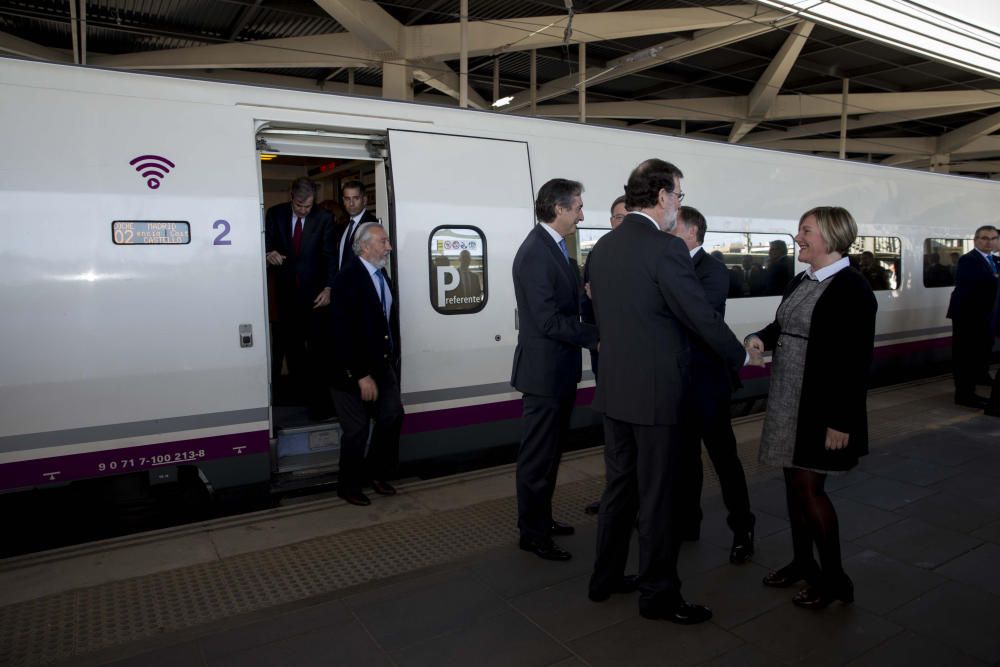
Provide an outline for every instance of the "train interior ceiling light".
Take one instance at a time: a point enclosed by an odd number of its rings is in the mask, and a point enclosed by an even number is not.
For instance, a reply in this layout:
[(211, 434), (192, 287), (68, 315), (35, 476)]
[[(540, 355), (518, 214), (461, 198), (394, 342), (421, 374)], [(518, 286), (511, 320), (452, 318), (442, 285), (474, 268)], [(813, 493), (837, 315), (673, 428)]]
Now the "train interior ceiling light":
[[(803, 18), (870, 39), (935, 60), (991, 77), (1000, 78), (1000, 5), (993, 0), (970, 1), (959, 4), (908, 0), (760, 0), (761, 4), (797, 14)], [(946, 13), (940, 9), (942, 3), (947, 5)]]

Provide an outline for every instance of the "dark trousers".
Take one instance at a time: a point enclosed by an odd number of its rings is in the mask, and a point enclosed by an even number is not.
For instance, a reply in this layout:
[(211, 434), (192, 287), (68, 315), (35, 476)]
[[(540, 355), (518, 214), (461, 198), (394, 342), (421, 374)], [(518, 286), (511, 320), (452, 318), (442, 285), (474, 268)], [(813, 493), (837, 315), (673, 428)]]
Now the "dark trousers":
[[(333, 400), (342, 430), (338, 485), (341, 492), (356, 492), (372, 480), (387, 481), (393, 477), (398, 461), (399, 439), (404, 410), (401, 401), (398, 375), (394, 369), (388, 368), (374, 378), (378, 389), (378, 396), (375, 401), (367, 402), (361, 400), (360, 390), (356, 388), (348, 391), (338, 388), (333, 391)], [(374, 419), (374, 428), (369, 427)]]
[(703, 516), (700, 504), (704, 476), (700, 444), (703, 442), (718, 476), (724, 503), (728, 512), (727, 523), (734, 533), (747, 532), (753, 524), (748, 491), (743, 467), (737, 452), (737, 442), (731, 426), (729, 395), (721, 392), (700, 391), (696, 389), (697, 405), (693, 405), (691, 420), (685, 427), (688, 436), (692, 442), (686, 450), (691, 458), (687, 471), (683, 477), (682, 528), (684, 534), (697, 534)]
[(681, 602), (677, 562), (680, 545), (678, 502), (681, 488), (680, 481), (691, 440), (685, 438), (682, 428), (674, 425), (641, 426), (604, 417), (605, 443), (606, 488), (601, 500), (597, 540), (597, 554), (590, 586), (591, 590), (613, 590), (615, 584), (624, 574), (633, 526), (638, 525), (639, 549), (640, 609), (671, 609)]
[(281, 403), (301, 402), (306, 404), (311, 412), (329, 412), (330, 400), (322, 370), (327, 367), (327, 348), (320, 333), (324, 328), (324, 318), (328, 316), (329, 308), (313, 309), (311, 303), (292, 302), (280, 310), (280, 319), (276, 324), (276, 334), (272, 351), (272, 382), (278, 385), (283, 358), (287, 363), (289, 373), (290, 395), (281, 397)]
[(522, 400), (522, 422), (523, 434), (517, 458), (516, 479), (518, 514), (518, 527), (522, 538), (546, 542), (550, 537), (552, 518), (552, 502), (562, 450), (565, 442), (575, 398), (575, 385), (562, 396), (558, 397), (524, 394)]
[(994, 338), (985, 323), (963, 319), (952, 319), (952, 361), (956, 397), (967, 397), (974, 394), (977, 382), (988, 370)]

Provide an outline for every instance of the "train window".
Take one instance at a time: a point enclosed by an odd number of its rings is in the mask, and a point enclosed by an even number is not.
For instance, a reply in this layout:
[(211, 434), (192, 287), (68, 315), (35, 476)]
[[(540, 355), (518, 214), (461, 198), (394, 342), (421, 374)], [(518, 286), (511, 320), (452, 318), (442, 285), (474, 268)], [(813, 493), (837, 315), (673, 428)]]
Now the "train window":
[(728, 298), (737, 298), (782, 295), (787, 285), (794, 276), (794, 243), (791, 235), (786, 234), (747, 232), (710, 232), (706, 233), (703, 249), (724, 263), (729, 271), (730, 285)]
[(429, 249), (430, 298), (432, 307), (438, 312), (446, 315), (474, 313), (484, 309), (488, 295), (485, 235), (480, 229), (470, 226), (440, 226), (433, 229), (430, 235)]
[(577, 266), (581, 273), (581, 279), (587, 258), (599, 239), (612, 230), (609, 228), (582, 228), (578, 227), (576, 237), (576, 258)]
[(901, 240), (896, 237), (866, 236), (858, 236), (850, 248), (849, 253), (851, 264), (860, 270), (869, 283), (873, 290), (896, 290), (900, 287), (901, 269)]
[(924, 240), (923, 273), (923, 283), (925, 287), (949, 287), (954, 285), (955, 275), (958, 261), (961, 256), (974, 248), (974, 242), (970, 239), (940, 238), (929, 238)]
[(112, 240), (115, 245), (181, 245), (190, 243), (190, 224), (185, 221), (112, 221)]

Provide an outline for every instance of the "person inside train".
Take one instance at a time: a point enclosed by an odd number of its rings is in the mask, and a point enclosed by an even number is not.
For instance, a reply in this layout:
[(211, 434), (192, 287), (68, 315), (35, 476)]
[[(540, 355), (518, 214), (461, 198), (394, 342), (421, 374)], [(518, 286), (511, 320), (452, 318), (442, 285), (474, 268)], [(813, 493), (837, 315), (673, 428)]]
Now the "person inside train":
[[(278, 402), (306, 402), (310, 419), (322, 419), (329, 416), (332, 408), (322, 375), (324, 343), (322, 333), (324, 320), (328, 313), (333, 278), (336, 272), (335, 244), (331, 216), (325, 209), (313, 206), (319, 186), (306, 178), (298, 178), (290, 186), (289, 201), (269, 208), (265, 217), (265, 250), (269, 276), (274, 287), (274, 304), (278, 313), (271, 362)], [(288, 389), (279, 381), (283, 362), (287, 363), (290, 385)]]
[(860, 256), (859, 270), (875, 291), (890, 289), (889, 273), (876, 261), (875, 255), (870, 251), (863, 251)]
[(729, 269), (730, 273), (729, 280), (730, 282), (728, 296), (730, 298), (741, 298), (746, 296), (746, 277), (742, 265), (734, 265)]
[(952, 321), (952, 357), (956, 404), (983, 409), (988, 401), (974, 392), (977, 384), (991, 386), (992, 380), (988, 372), (993, 344), (991, 317), (998, 284), (997, 276), (1000, 265), (992, 253), (998, 238), (997, 227), (985, 225), (976, 229), (974, 237), (974, 248), (960, 258), (957, 264), (954, 290), (951, 295), (947, 315)]
[[(729, 369), (699, 338), (692, 336), (690, 362), (692, 408), (687, 429), (692, 442), (689, 448), (691, 460), (682, 479), (684, 493), (681, 505), (681, 530), (685, 541), (699, 540), (702, 517), (701, 502), (703, 475), (701, 448), (703, 442), (718, 476), (724, 503), (728, 512), (727, 523), (734, 535), (729, 556), (731, 564), (746, 563), (753, 556), (755, 517), (750, 509), (750, 501), (743, 467), (737, 452), (737, 442), (731, 425), (730, 404), (733, 382)], [(707, 254), (703, 247), (707, 226), (706, 218), (694, 207), (681, 206), (677, 213), (677, 221), (672, 233), (686, 243), (697, 277), (712, 308), (724, 319), (729, 283), (729, 273), (722, 262)]]
[(572, 526), (555, 519), (552, 514), (552, 502), (561, 454), (566, 443), (577, 386), (582, 374), (582, 348), (596, 348), (598, 339), (597, 326), (580, 321), (580, 282), (578, 270), (570, 260), (565, 237), (575, 233), (577, 224), (583, 220), (582, 183), (556, 177), (539, 188), (534, 211), (539, 222), (528, 234), (515, 254), (512, 273), (519, 325), (510, 383), (522, 396), (522, 438), (517, 456), (516, 477), (519, 547), (543, 559), (560, 561), (571, 559), (571, 554), (553, 542), (553, 536), (571, 535), (575, 532)]
[(349, 180), (341, 186), (341, 198), (348, 217), (337, 242), (337, 270), (345, 267), (355, 255), (354, 246), (357, 231), (361, 224), (369, 222), (379, 222), (375, 214), (367, 209), (368, 201), (364, 185), (360, 180)]
[(925, 287), (936, 287), (949, 286), (953, 285), (953, 276), (948, 267), (944, 266), (940, 263), (940, 255), (936, 252), (932, 252), (925, 255), (924, 278), (923, 278)]
[(457, 296), (465, 298), (481, 298), (483, 295), (483, 287), (481, 277), (476, 273), (471, 270), (471, 254), (469, 250), (461, 250), (459, 257), (459, 279), (455, 294)]
[(404, 412), (401, 400), (399, 375), (400, 371), (399, 320), (398, 308), (392, 294), (392, 282), (385, 270), (392, 247), (385, 229), (377, 221), (360, 224), (354, 235), (353, 257), (336, 275), (333, 286), (331, 338), (333, 342), (332, 357), (333, 399), (342, 430), (338, 487), (338, 495), (349, 503), (362, 506), (370, 505), (370, 500), (361, 490), (367, 484), (379, 495), (394, 495), (397, 490), (388, 482), (394, 475), (398, 460), (400, 430)]
[[(626, 188), (627, 214), (619, 228), (599, 239), (591, 254), (591, 292), (601, 335), (601, 367), (592, 408), (604, 417), (606, 485), (599, 513), (596, 556), (587, 596), (596, 603), (639, 587), (639, 614), (648, 619), (661, 619), (682, 625), (708, 621), (713, 613), (705, 607), (687, 603), (681, 595), (677, 561), (681, 542), (679, 494), (691, 443), (682, 427), (691, 398), (688, 371), (689, 338), (696, 335), (735, 373), (748, 354), (706, 299), (684, 242), (664, 232), (673, 228), (682, 197), (680, 169), (660, 159), (649, 159), (637, 166), (630, 174)], [(640, 569), (637, 582), (625, 576), (631, 534), (638, 525)]]
[(770, 241), (766, 269), (766, 281), (765, 296), (779, 296), (783, 294), (786, 287), (793, 277), (793, 263), (788, 254), (787, 244), (781, 239)]
[[(792, 562), (764, 576), (763, 584), (773, 587), (789, 587), (804, 579), (807, 585), (793, 597), (794, 604), (820, 610), (837, 599), (846, 604), (854, 600), (854, 584), (842, 568), (838, 516), (824, 485), (829, 474), (840, 474), (855, 467), (860, 457), (868, 453), (867, 384), (873, 353), (877, 303), (871, 287), (859, 271), (850, 267), (847, 251), (857, 236), (857, 224), (847, 209), (824, 205), (803, 213), (795, 240), (799, 248), (798, 260), (810, 266), (790, 282), (772, 323), (744, 339), (748, 350), (774, 350), (765, 420), (758, 455), (762, 463), (783, 468), (793, 554)], [(819, 564), (814, 557), (814, 545), (819, 555)]]

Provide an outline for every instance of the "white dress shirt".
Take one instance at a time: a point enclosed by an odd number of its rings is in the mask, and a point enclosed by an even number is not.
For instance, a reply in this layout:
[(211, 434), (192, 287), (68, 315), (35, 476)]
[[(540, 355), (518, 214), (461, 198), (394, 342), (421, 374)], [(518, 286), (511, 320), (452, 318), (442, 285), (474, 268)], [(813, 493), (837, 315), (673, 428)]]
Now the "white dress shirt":
[(384, 284), (385, 290), (385, 296), (386, 310), (384, 314), (388, 320), (391, 312), (393, 300), (388, 280), (383, 277), (382, 281), (375, 275), (379, 270), (376, 266), (365, 259), (359, 256), (369, 274), (381, 303), (382, 295), (382, 287)]
[(364, 209), (356, 216), (352, 216), (345, 232), (340, 240), (338, 258), (343, 258), (346, 242), (353, 234), (360, 219), (365, 215), (366, 209)]
[(850, 262), (848, 257), (843, 257), (829, 265), (814, 272), (811, 266), (806, 269), (806, 277), (817, 282), (821, 282), (831, 277), (840, 271), (848, 267)]

